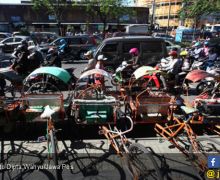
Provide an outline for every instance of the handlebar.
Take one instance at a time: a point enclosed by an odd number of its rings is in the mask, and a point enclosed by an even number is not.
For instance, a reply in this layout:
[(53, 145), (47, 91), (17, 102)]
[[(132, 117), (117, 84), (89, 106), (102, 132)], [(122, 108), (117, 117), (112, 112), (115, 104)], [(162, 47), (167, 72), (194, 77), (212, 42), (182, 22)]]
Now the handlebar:
[[(116, 128), (116, 131), (112, 130), (109, 129), (104, 126), (102, 126), (100, 131), (99, 132), (100, 135), (104, 134), (106, 137), (115, 138), (119, 136), (121, 136), (133, 130), (133, 122), (131, 118), (132, 117), (126, 116), (125, 116), (130, 122), (131, 125), (129, 129), (122, 132), (117, 130)], [(111, 135), (114, 134), (116, 135)]]

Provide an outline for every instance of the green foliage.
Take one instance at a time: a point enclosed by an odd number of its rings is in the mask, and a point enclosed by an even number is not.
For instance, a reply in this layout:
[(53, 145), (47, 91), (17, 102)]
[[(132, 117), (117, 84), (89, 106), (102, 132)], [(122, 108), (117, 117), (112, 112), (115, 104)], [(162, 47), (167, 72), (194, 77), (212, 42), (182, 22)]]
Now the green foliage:
[(181, 19), (190, 18), (198, 19), (203, 15), (207, 15), (215, 12), (219, 12), (220, 10), (220, 0), (183, 0), (183, 6), (179, 13)]
[[(103, 29), (105, 29), (105, 26), (107, 22), (111, 19), (115, 19), (119, 21), (119, 18), (124, 15), (134, 15), (135, 12), (134, 12), (132, 8), (127, 8), (126, 6), (130, 3), (128, 0), (126, 5), (124, 0), (83, 0), (79, 2), (82, 4), (86, 6), (86, 11), (89, 15), (98, 16), (103, 23), (104, 25)], [(80, 3), (76, 3), (73, 5), (77, 5)]]
[(62, 16), (63, 11), (64, 11), (67, 6), (68, 5), (66, 0), (32, 0), (33, 5), (33, 9), (37, 11), (43, 9), (45, 9), (47, 13), (47, 14), (54, 15), (56, 16), (57, 20), (60, 20)]

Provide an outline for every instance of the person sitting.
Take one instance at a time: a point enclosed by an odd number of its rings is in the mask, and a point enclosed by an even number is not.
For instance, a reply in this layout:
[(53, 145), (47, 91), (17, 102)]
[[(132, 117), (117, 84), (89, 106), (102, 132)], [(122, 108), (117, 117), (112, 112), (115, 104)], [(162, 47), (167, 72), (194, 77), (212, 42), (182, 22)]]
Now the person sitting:
[(29, 73), (28, 68), (30, 64), (28, 59), (29, 53), (29, 52), (26, 45), (22, 45), (20, 48), (20, 54), (18, 58), (12, 65), (11, 68), (17, 72), (18, 74), (23, 75), (27, 75)]
[[(102, 55), (99, 55), (97, 59), (97, 62), (95, 66), (95, 69), (99, 69), (104, 70), (104, 62), (102, 62), (108, 59), (106, 58)], [(99, 74), (95, 74), (95, 84), (100, 84), (104, 85), (104, 77), (103, 76)]]
[(92, 69), (96, 69), (95, 68), (97, 61), (94, 57), (93, 59), (93, 53), (91, 50), (87, 52), (83, 55), (87, 58), (85, 59), (88, 59), (88, 64), (87, 65), (82, 72), (85, 72)]
[(66, 41), (64, 40), (66, 39), (61, 39), (60, 41), (60, 45), (58, 47), (58, 52), (61, 53), (65, 53), (65, 52), (68, 47), (68, 45)]
[(19, 58), (20, 54), (21, 54), (21, 50), (23, 47), (23, 45), (26, 49), (28, 46), (28, 44), (26, 40), (22, 40), (21, 43), (21, 45), (20, 45), (14, 50), (13, 55), (14, 57)]
[(190, 64), (188, 54), (189, 53), (185, 50), (180, 53), (180, 57), (182, 62), (182, 67), (181, 68), (182, 72), (185, 72), (189, 70), (190, 68)]
[(133, 48), (129, 50), (129, 54), (131, 55), (131, 59), (127, 62), (130, 63), (132, 64), (134, 69), (135, 69), (140, 65), (139, 50), (137, 48)]
[[(89, 51), (85, 53), (84, 56), (88, 59), (88, 63), (87, 65), (81, 73), (83, 73), (90, 70), (95, 69), (95, 67), (97, 62), (95, 58), (93, 58), (93, 52), (91, 51)], [(90, 84), (94, 83), (94, 75), (90, 75), (88, 80), (88, 84)]]
[(168, 64), (167, 63), (165, 67), (163, 67), (163, 70), (167, 71), (168, 74), (170, 74), (170, 77), (175, 79), (175, 87), (178, 87), (179, 85), (179, 74), (181, 71), (182, 64), (180, 59), (176, 57), (178, 56), (176, 51), (172, 51), (168, 54), (171, 56), (171, 59)]
[(205, 56), (203, 48), (202, 49), (201, 44), (202, 43), (199, 42), (195, 43), (193, 47), (195, 48), (193, 52), (194, 54), (195, 59), (197, 59), (201, 58)]
[(37, 46), (29, 46), (28, 48), (30, 55), (29, 54), (28, 58), (30, 62), (30, 66), (29, 69), (31, 72), (36, 69), (40, 67), (41, 63), (42, 65), (44, 61), (44, 59), (41, 53), (41, 52), (38, 51), (36, 47)]
[(203, 50), (206, 57), (208, 56), (209, 52), (209, 45), (208, 41), (205, 41), (203, 46)]
[(58, 53), (54, 48), (50, 48), (48, 51), (49, 56), (47, 57), (49, 57), (48, 62), (48, 66), (52, 66), (61, 67), (62, 66), (61, 61), (61, 59)]

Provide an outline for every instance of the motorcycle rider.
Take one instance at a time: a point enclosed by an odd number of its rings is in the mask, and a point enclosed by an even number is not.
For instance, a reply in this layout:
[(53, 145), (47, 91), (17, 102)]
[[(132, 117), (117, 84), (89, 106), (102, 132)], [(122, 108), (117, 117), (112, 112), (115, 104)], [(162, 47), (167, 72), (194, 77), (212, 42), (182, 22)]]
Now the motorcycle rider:
[(35, 69), (40, 67), (41, 63), (42, 65), (44, 61), (44, 59), (41, 53), (41, 52), (38, 51), (36, 46), (29, 46), (28, 48), (30, 55), (29, 54), (28, 58), (30, 62), (30, 68), (29, 66), (30, 71), (36, 70)]
[(178, 55), (176, 51), (172, 51), (168, 54), (171, 56), (171, 60), (165, 65), (164, 63), (164, 66), (161, 68), (166, 71), (167, 71), (167, 72), (170, 76), (170, 78), (174, 78), (175, 80), (175, 87), (178, 87), (179, 85), (179, 73), (181, 72), (181, 68), (182, 64), (181, 60), (177, 57)]
[(217, 59), (218, 55), (216, 52), (215, 48), (213, 47), (212, 46), (209, 50), (208, 59), (205, 64), (206, 68), (206, 72), (207, 70), (208, 72), (214, 68), (214, 64)]
[(20, 54), (18, 58), (19, 59), (15, 59), (17, 60), (12, 64), (11, 68), (13, 69), (19, 74), (24, 75), (22, 74), (27, 74), (28, 72), (28, 68), (30, 64), (28, 59), (29, 53), (28, 49), (26, 44), (24, 44), (20, 47), (19, 52), (20, 50)]
[(203, 46), (203, 50), (206, 57), (208, 56), (209, 52), (209, 45), (208, 41), (205, 41)]
[(22, 44), (18, 46), (13, 53), (13, 55), (17, 58), (18, 58), (21, 52), (21, 50), (23, 46), (28, 47), (28, 42), (26, 40), (22, 40), (21, 43)]
[[(95, 66), (95, 69), (99, 69), (104, 70), (104, 62), (102, 62), (108, 59), (103, 56), (105, 55), (99, 55), (97, 59), (97, 62)], [(103, 76), (99, 74), (95, 74), (95, 84), (100, 84), (104, 85), (104, 76)]]
[(97, 62), (95, 58), (93, 58), (93, 53), (91, 50), (87, 52), (83, 55), (88, 59), (88, 63), (84, 70), (83, 69), (82, 73), (89, 70), (94, 69), (95, 69), (96, 64)]
[(138, 48), (131, 48), (129, 51), (130, 56), (131, 54), (131, 58), (128, 62), (129, 64), (130, 62), (135, 70), (140, 64), (139, 52)]
[(180, 52), (180, 56), (182, 63), (181, 61), (182, 67), (181, 68), (182, 72), (185, 72), (189, 70), (190, 68), (190, 64), (188, 56), (188, 52), (185, 50)]
[(196, 42), (193, 47), (195, 48), (193, 52), (195, 59), (198, 59), (205, 56), (202, 46), (200, 42)]
[[(87, 65), (81, 73), (83, 73), (89, 70), (95, 69), (95, 67), (97, 62), (95, 58), (93, 58), (93, 52), (90, 50), (91, 51), (87, 51), (84, 55), (88, 60), (88, 64)], [(89, 76), (88, 83), (89, 84), (95, 83), (94, 82), (94, 75), (90, 75), (92, 76)]]
[(61, 67), (62, 66), (61, 61), (61, 59), (58, 53), (55, 49), (56, 48), (50, 48), (48, 51), (49, 56), (47, 57), (49, 57), (48, 62), (49, 63), (46, 65), (51, 66)]
[(58, 52), (61, 53), (65, 53), (66, 49), (67, 49), (68, 45), (65, 39), (61, 39), (60, 41), (60, 45), (58, 47)]

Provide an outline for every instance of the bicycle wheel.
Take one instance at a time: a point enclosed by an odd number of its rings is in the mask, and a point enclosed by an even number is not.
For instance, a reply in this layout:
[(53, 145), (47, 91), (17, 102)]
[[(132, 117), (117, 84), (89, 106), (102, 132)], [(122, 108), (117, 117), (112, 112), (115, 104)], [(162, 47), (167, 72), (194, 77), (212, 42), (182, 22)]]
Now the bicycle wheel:
[[(50, 130), (49, 133), (48, 149), (49, 154), (49, 158), (53, 159), (54, 163), (55, 166), (57, 167), (58, 165), (58, 158), (57, 154), (58, 146), (57, 142), (56, 137), (53, 130)], [(56, 167), (55, 173), (57, 174), (55, 174), (57, 179), (59, 179), (58, 177), (59, 173), (58, 175), (58, 170)]]
[(213, 139), (209, 137), (200, 137), (195, 140), (196, 144), (196, 146), (191, 144), (189, 148), (190, 158), (198, 171), (199, 171), (200, 176), (204, 176), (206, 172), (208, 169), (207, 165), (208, 155), (217, 154), (219, 154), (220, 152), (220, 141)]
[(157, 163), (154, 158), (152, 153), (147, 150), (144, 146), (138, 143), (134, 143), (129, 146), (128, 163), (129, 169), (133, 175), (133, 178), (141, 180), (152, 179), (162, 180), (162, 173), (161, 173)]

